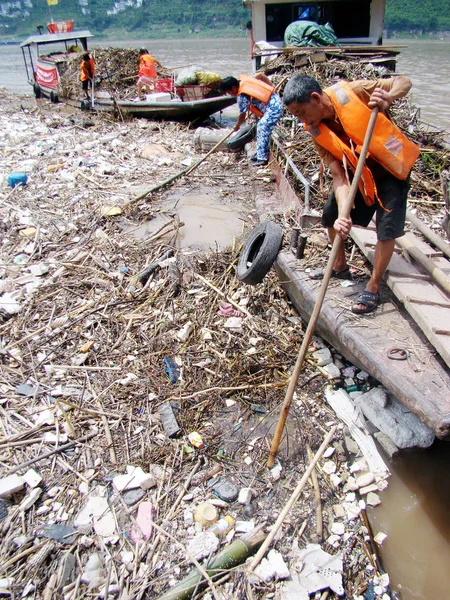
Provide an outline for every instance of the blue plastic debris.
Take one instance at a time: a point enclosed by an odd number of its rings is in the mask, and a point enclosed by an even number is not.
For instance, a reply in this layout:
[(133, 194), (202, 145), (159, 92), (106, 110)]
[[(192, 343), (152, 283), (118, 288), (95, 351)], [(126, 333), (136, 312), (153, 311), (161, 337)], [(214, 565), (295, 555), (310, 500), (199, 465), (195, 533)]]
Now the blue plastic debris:
[(171, 383), (177, 383), (179, 379), (179, 368), (176, 362), (173, 358), (166, 356), (163, 357), (165, 367), (165, 371), (169, 377)]
[(17, 186), (18, 185), (26, 185), (28, 180), (28, 177), (26, 173), (14, 172), (10, 174), (9, 173), (7, 180), (8, 180), (8, 184), (13, 188)]

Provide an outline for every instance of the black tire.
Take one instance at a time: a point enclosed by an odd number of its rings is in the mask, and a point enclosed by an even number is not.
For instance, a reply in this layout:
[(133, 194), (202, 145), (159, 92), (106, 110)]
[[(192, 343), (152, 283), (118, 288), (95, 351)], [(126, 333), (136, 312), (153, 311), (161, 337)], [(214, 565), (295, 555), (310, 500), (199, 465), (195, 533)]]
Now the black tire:
[(245, 145), (250, 142), (255, 138), (256, 134), (256, 124), (247, 124), (242, 127), (232, 136), (228, 139), (227, 146), (228, 150), (235, 151), (243, 149)]
[(267, 221), (254, 229), (247, 240), (244, 246), (239, 259), (237, 267), (237, 278), (247, 284), (254, 285), (261, 283), (265, 276), (269, 271), (276, 259), (282, 244), (283, 233), (281, 227), (277, 224), (271, 221)]
[(42, 93), (40, 85), (36, 82), (33, 85), (33, 90), (34, 94), (37, 99), (41, 98)]
[(50, 94), (50, 101), (55, 104), (59, 102), (59, 100), (58, 96), (56, 92), (51, 91)]

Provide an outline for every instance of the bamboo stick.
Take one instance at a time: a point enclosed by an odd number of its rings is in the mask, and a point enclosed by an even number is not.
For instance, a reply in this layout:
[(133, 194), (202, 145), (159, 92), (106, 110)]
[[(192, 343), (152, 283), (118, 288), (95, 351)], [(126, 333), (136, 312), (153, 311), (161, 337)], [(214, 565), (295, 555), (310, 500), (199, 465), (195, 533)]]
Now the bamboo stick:
[(177, 179), (185, 175), (189, 175), (193, 171), (199, 167), (208, 157), (234, 133), (234, 130), (232, 130), (220, 140), (207, 154), (193, 165), (182, 170), (159, 184), (156, 185), (137, 197), (131, 200), (121, 207), (122, 209), (126, 208), (139, 201), (145, 198), (152, 193), (168, 185)]
[(404, 236), (403, 237), (397, 238), (396, 241), (410, 256), (418, 262), (447, 293), (450, 293), (450, 279), (446, 276), (445, 272), (441, 269), (418, 248)]
[(334, 435), (337, 427), (333, 426), (325, 438), (304, 474), (298, 484), (287, 503), (279, 515), (269, 534), (255, 556), (249, 567), (249, 571), (253, 571), (257, 566), (264, 556), (266, 552), (291, 509), (297, 501), (306, 483), (310, 477), (317, 463), (322, 456)]
[(450, 259), (450, 244), (445, 241), (442, 237), (437, 234), (407, 208), (406, 214), (406, 218), (435, 246), (441, 250), (446, 257)]
[[(293, 396), (303, 364), (319, 315), (327, 289), (331, 276), (333, 268), (340, 246), (343, 242), (340, 235), (336, 235), (334, 241), (317, 299), (305, 334), (289, 384), (281, 410), (280, 416), (270, 450), (267, 465), (269, 468), (273, 467), (278, 450), (280, 445), (285, 423), (287, 418), (292, 401)], [(341, 216), (345, 218), (349, 216), (358, 187), (378, 113), (378, 107), (373, 109), (368, 125), (363, 145), (349, 193)]]

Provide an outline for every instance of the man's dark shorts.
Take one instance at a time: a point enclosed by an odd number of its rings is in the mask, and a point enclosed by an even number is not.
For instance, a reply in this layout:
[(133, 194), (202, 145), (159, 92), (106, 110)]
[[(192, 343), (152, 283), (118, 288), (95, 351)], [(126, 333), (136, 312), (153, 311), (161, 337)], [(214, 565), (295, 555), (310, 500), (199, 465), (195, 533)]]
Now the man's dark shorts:
[(87, 90), (89, 89), (90, 80), (88, 79), (82, 81), (82, 89), (86, 91)]
[[(407, 196), (409, 188), (409, 177), (403, 181), (396, 178), (377, 164), (372, 170), (376, 183), (378, 195), (384, 207), (383, 209), (377, 202), (371, 206), (367, 206), (359, 189), (355, 198), (354, 207), (350, 214), (353, 224), (366, 227), (369, 223), (376, 212), (376, 220), (377, 238), (382, 241), (395, 239), (404, 235), (404, 229), (407, 201)], [(332, 228), (338, 216), (338, 209), (334, 193), (332, 193), (324, 206), (321, 225)]]

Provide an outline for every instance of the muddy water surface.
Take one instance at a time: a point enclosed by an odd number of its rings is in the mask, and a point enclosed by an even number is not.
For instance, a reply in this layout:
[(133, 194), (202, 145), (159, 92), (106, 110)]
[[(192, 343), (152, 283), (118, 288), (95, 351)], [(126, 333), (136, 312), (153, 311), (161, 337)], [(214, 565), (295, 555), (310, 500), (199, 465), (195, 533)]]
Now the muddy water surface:
[[(180, 229), (177, 238), (177, 245), (181, 248), (190, 247), (194, 249), (222, 251), (233, 244), (234, 239), (242, 234), (244, 216), (246, 212), (242, 206), (234, 204), (230, 205), (224, 204), (218, 196), (218, 188), (209, 190), (195, 191), (173, 198), (159, 207), (159, 213), (155, 218), (140, 225), (127, 227), (124, 233), (131, 233), (141, 239), (148, 239), (157, 233), (165, 225), (173, 222), (174, 216), (179, 222), (184, 224)], [(173, 230), (165, 235), (162, 239), (169, 241), (173, 234)]]
[(368, 514), (375, 534), (380, 530), (388, 536), (381, 546), (381, 556), (384, 567), (389, 573), (393, 592), (397, 591), (402, 600), (443, 600), (450, 597), (449, 584), (450, 558), (450, 516), (449, 509), (450, 487), (450, 443), (437, 441), (430, 449), (419, 451), (403, 452), (390, 463), (392, 475), (389, 480), (389, 487), (380, 495), (382, 503)]

